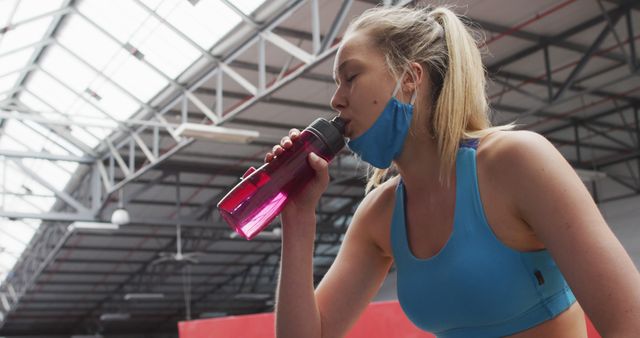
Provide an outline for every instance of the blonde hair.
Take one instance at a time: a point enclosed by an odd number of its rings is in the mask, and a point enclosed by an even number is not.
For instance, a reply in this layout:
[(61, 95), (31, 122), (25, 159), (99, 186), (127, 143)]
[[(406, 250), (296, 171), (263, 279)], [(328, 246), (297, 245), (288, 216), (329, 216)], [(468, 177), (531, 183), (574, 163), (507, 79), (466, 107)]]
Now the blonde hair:
[[(430, 8), (376, 7), (366, 11), (350, 23), (344, 36), (357, 31), (363, 31), (372, 37), (375, 47), (384, 54), (387, 66), (394, 77), (398, 78), (406, 71), (410, 62), (417, 62), (425, 68), (431, 80), (432, 96), (431, 134), (435, 140), (441, 161), (439, 178), (441, 183), (449, 181), (450, 173), (454, 168), (460, 141), (466, 138), (479, 138), (496, 130), (512, 129), (513, 125), (491, 127), (486, 89), (486, 73), (478, 46), (479, 39), (474, 38), (473, 33), (454, 12), (445, 7)], [(384, 182), (393, 168), (370, 170), (366, 188), (367, 192)], [(416, 114), (412, 126), (427, 127), (426, 115)]]

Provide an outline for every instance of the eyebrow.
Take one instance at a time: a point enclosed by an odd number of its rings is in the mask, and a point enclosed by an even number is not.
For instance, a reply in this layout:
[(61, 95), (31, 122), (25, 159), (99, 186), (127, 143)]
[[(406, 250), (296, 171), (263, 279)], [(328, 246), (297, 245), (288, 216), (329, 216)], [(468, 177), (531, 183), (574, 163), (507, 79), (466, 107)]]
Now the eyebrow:
[(340, 74), (347, 65), (349, 63), (353, 63), (353, 61), (357, 61), (357, 59), (355, 59), (351, 58), (344, 61), (338, 66), (337, 72), (334, 72), (333, 77), (335, 82), (337, 83), (337, 75)]

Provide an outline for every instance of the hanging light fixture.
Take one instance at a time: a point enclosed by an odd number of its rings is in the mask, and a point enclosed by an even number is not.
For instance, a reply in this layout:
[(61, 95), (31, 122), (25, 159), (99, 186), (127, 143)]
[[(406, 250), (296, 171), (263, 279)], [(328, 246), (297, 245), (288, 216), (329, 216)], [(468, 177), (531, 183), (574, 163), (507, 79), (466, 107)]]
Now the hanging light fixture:
[(217, 126), (194, 123), (183, 123), (177, 127), (175, 131), (179, 136), (192, 137), (198, 139), (234, 143), (248, 143), (260, 136), (259, 132), (254, 130), (229, 128)]
[(118, 225), (124, 225), (129, 223), (130, 221), (130, 215), (129, 213), (124, 207), (123, 192), (124, 188), (119, 189), (119, 197), (118, 208), (113, 211), (111, 218), (111, 223)]

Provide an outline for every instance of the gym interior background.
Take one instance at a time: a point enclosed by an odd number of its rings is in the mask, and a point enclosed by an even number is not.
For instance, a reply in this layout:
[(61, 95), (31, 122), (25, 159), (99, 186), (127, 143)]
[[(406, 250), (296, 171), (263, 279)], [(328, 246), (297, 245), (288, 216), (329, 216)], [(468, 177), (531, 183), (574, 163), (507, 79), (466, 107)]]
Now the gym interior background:
[[(218, 201), (250, 166), (260, 167), (264, 154), (291, 128), (302, 128), (318, 117), (333, 117), (329, 102), (334, 91), (332, 61), (348, 20), (374, 6), (406, 6), (412, 1), (336, 0), (0, 0), (0, 336), (53, 337), (178, 337), (178, 321), (272, 312), (279, 264), (280, 240), (277, 221), (251, 242), (235, 236), (214, 209)], [(640, 2), (620, 0), (461, 0), (437, 2), (452, 5), (486, 36), (483, 58), (489, 75), (488, 93), (495, 123), (515, 122), (548, 138), (573, 165), (636, 265), (640, 267), (640, 84), (637, 40), (640, 36)], [(321, 279), (334, 258), (355, 209), (363, 197), (366, 167), (345, 149), (331, 165), (331, 182), (318, 207), (318, 233), (314, 259), (315, 282)], [(393, 269), (375, 300), (396, 299)]]

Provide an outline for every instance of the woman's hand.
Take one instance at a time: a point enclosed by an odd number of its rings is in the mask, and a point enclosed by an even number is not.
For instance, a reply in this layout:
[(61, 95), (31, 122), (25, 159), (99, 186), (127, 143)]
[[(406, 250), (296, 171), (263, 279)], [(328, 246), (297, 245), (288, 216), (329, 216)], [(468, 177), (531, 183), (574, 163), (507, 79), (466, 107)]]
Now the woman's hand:
[[(310, 165), (315, 171), (315, 177), (297, 194), (289, 199), (282, 213), (283, 223), (287, 220), (298, 222), (305, 218), (315, 214), (315, 209), (323, 192), (326, 190), (329, 181), (328, 162), (312, 152), (307, 159)], [(283, 137), (279, 145), (275, 145), (271, 151), (265, 155), (265, 162), (269, 162), (293, 146), (293, 142), (297, 140), (300, 134), (299, 129), (291, 129), (288, 136)]]

